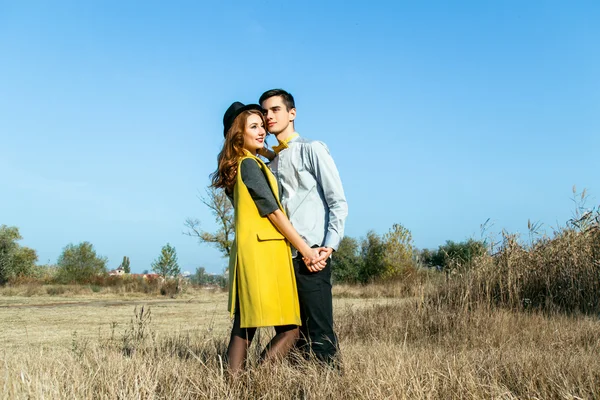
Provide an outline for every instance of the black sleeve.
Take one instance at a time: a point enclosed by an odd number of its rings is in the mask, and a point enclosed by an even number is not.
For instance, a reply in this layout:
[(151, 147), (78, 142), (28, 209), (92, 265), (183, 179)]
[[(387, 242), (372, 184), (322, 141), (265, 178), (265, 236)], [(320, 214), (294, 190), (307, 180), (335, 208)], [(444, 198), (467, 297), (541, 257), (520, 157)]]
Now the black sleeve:
[(257, 162), (251, 159), (245, 159), (241, 164), (241, 177), (257, 207), (262, 218), (280, 208), (268, 183), (267, 179), (257, 163)]

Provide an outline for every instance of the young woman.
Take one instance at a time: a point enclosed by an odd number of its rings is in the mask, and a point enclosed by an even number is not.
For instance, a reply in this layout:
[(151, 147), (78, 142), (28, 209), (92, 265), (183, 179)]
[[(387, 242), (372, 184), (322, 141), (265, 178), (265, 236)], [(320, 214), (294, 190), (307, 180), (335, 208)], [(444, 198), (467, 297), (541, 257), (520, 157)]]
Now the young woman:
[(309, 247), (293, 228), (283, 211), (278, 199), (278, 188), (275, 178), (266, 166), (257, 156), (257, 152), (265, 146), (266, 130), (262, 108), (255, 104), (245, 105), (236, 101), (227, 110), (223, 119), (225, 140), (218, 158), (218, 168), (212, 175), (212, 186), (223, 188), (234, 204), (235, 240), (230, 254), (229, 269), (229, 310), (234, 319), (227, 356), (230, 371), (234, 374), (244, 368), (248, 348), (252, 341), (257, 327), (274, 326), (276, 334), (262, 354), (261, 360), (270, 360), (280, 358), (288, 352), (298, 338), (301, 321), (296, 284), (290, 248), (290, 242), (303, 256), (308, 266), (319, 261), (318, 251)]

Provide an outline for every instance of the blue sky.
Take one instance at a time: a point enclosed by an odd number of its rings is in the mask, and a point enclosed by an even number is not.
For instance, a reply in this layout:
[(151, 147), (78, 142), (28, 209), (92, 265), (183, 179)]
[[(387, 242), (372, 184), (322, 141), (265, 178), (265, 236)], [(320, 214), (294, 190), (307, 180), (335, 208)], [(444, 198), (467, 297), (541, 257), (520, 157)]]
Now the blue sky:
[(326, 141), (341, 173), (349, 204), (346, 234), (358, 238), (371, 229), (383, 234), (396, 222), (411, 229), (416, 247), (436, 247), (446, 241), (478, 237), (480, 224), (490, 217), (495, 231), (526, 232), (528, 219), (543, 222), (548, 230), (572, 216), (571, 187), (588, 188), (592, 205), (600, 203), (600, 117), (600, 3), (593, 1), (412, 2), (402, 1), (341, 2), (135, 1), (0, 1), (0, 166), (3, 178), (0, 188), (0, 224), (19, 226), (24, 244), (37, 250), (41, 263), (54, 263), (65, 245), (89, 240), (114, 269), (127, 254), (136, 273), (148, 268), (168, 241), (177, 248), (181, 269), (193, 272), (198, 265), (219, 273), (227, 263), (215, 250), (182, 234), (186, 217), (200, 218), (206, 231), (217, 228), (209, 212), (196, 197), (209, 182), (222, 141), (222, 115), (232, 101), (255, 102), (264, 90), (282, 86), (297, 97), (297, 129), (303, 136)]

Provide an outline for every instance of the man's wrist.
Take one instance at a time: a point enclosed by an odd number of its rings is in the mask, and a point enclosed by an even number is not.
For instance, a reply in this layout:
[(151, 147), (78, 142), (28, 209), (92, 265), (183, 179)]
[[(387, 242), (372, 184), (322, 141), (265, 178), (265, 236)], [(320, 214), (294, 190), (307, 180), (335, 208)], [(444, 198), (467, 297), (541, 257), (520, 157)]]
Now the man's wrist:
[(324, 251), (328, 252), (329, 253), (328, 256), (331, 256), (334, 251), (336, 251), (331, 247), (327, 246), (323, 246)]

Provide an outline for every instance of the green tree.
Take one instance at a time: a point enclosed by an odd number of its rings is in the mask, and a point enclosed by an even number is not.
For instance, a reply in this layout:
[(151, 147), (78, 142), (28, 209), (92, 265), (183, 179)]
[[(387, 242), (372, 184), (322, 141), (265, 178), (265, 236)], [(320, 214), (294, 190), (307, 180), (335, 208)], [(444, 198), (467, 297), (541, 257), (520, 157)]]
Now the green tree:
[(214, 283), (218, 285), (219, 287), (223, 289), (227, 287), (228, 287), (228, 274), (224, 272), (224, 273), (217, 275), (214, 276)]
[(396, 275), (404, 269), (413, 265), (413, 253), (414, 251), (411, 232), (406, 228), (400, 224), (394, 224), (387, 234), (384, 235), (383, 240), (385, 251), (384, 262), (385, 266), (384, 277), (388, 277)]
[(446, 245), (442, 246), (441, 248), (444, 254), (445, 263), (444, 263), (446, 268), (452, 268), (456, 266), (469, 266), (474, 258), (483, 255), (486, 251), (486, 247), (484, 243), (470, 238), (466, 241), (456, 243), (451, 241), (447, 241)]
[(203, 267), (198, 267), (193, 275), (192, 274), (191, 280), (194, 284), (201, 285), (207, 284), (209, 279), (209, 275), (206, 272), (205, 268)]
[(200, 243), (206, 243), (212, 245), (227, 258), (230, 254), (234, 236), (234, 215), (233, 206), (230, 200), (222, 189), (210, 187), (206, 189), (206, 197), (200, 197), (200, 199), (211, 211), (219, 228), (213, 233), (207, 232), (201, 229), (201, 224), (198, 219), (188, 218), (185, 223), (187, 230), (184, 234), (198, 239)]
[(107, 257), (98, 256), (92, 244), (86, 241), (76, 245), (70, 244), (65, 247), (58, 259), (57, 263), (58, 267), (57, 276), (59, 280), (65, 283), (73, 282), (86, 283), (96, 276), (106, 273)]
[(430, 267), (435, 267), (447, 271), (449, 271), (459, 266), (465, 267), (469, 267), (474, 258), (483, 255), (487, 251), (484, 242), (471, 239), (461, 242), (456, 242), (448, 240), (435, 251), (422, 252), (423, 263)]
[(3, 224), (0, 228), (0, 285), (19, 276), (31, 276), (35, 268), (35, 264), (38, 258), (35, 250), (22, 246), (17, 243), (22, 238), (17, 227), (10, 227)]
[(337, 251), (334, 252), (332, 258), (332, 275), (335, 282), (355, 283), (360, 280), (361, 260), (359, 242), (354, 238), (346, 236), (342, 240)]
[(444, 259), (443, 253), (438, 250), (440, 249), (431, 250), (433, 249), (423, 249), (418, 252), (419, 264), (424, 267), (434, 268), (439, 269), (443, 269)]
[(123, 268), (124, 272), (124, 273), (129, 274), (130, 272), (130, 262), (129, 257), (125, 256), (124, 255), (123, 260), (119, 267)]
[(176, 250), (168, 243), (162, 248), (160, 256), (152, 263), (152, 270), (156, 273), (160, 275), (164, 278), (172, 277), (176, 276), (180, 274), (180, 269), (178, 265)]
[(359, 279), (362, 283), (366, 283), (384, 276), (386, 270), (385, 259), (385, 244), (380, 236), (373, 231), (369, 231), (366, 236), (362, 241), (361, 246), (361, 259), (362, 257), (361, 268), (359, 274)]

